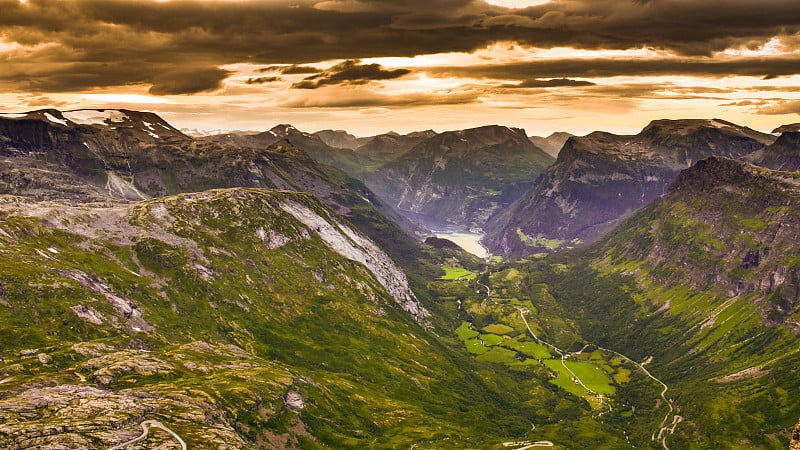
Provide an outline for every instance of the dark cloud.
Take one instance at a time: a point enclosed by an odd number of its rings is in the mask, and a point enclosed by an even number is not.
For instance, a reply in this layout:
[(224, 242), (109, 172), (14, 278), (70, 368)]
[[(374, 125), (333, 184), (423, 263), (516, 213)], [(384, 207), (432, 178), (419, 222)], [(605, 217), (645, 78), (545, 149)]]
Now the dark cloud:
[(311, 66), (292, 65), (290, 66), (271, 66), (264, 68), (258, 70), (258, 72), (266, 72), (275, 71), (280, 72), (284, 74), (314, 74), (322, 72), (322, 70)]
[(244, 82), (249, 85), (270, 83), (272, 82), (281, 81), (280, 77), (271, 76), (273, 77), (265, 77), (249, 78), (249, 79)]
[(577, 87), (594, 86), (596, 83), (580, 80), (576, 80), (565, 78), (559, 78), (557, 79), (532, 79), (523, 81), (518, 84), (507, 84), (500, 86), (503, 88), (540, 88), (563, 87)]
[(760, 77), (771, 76), (786, 76), (800, 73), (800, 57), (745, 57), (716, 60), (708, 58), (692, 58), (580, 59), (565, 59), (543, 60), (498, 65), (492, 64), (474, 66), (429, 68), (428, 72), (444, 76), (464, 76), (481, 78), (526, 80), (531, 78), (566, 77), (597, 78), (597, 77), (632, 76), (694, 75), (698, 76), (725, 77), (734, 75)]
[(214, 1), (72, 0), (0, 0), (0, 38), (32, 47), (0, 55), (0, 87), (7, 91), (70, 91), (109, 86), (148, 83), (155, 94), (190, 93), (216, 89), (227, 72), (219, 68), (227, 64), (294, 65), (283, 72), (306, 70), (306, 64), (329, 60), (392, 56), (409, 56), (441, 52), (469, 52), (496, 42), (515, 41), (523, 45), (547, 48), (556, 46), (589, 49), (661, 49), (692, 58), (655, 62), (622, 61), (590, 62), (584, 70), (578, 67), (586, 61), (530, 66), (530, 73), (515, 72), (515, 80), (593, 76), (665, 74), (691, 74), (724, 76), (725, 72), (770, 78), (799, 72), (796, 58), (763, 59), (763, 69), (754, 58), (745, 63), (707, 59), (713, 52), (730, 48), (757, 48), (775, 36), (783, 37), (784, 51), (800, 48), (800, 11), (795, 0), (728, 0), (708, 1), (672, 0), (645, 1), (593, 0), (555, 0), (542, 5), (521, 9), (502, 8), (477, 0), (256, 0), (233, 2)]
[(215, 68), (203, 68), (201, 69), (182, 69), (170, 71), (155, 75), (150, 81), (152, 85), (149, 92), (155, 95), (171, 95), (192, 94), (220, 89), (222, 82), (231, 72)]
[(381, 80), (385, 80), (398, 78), (411, 72), (407, 69), (384, 70), (379, 64), (359, 64), (359, 62), (354, 60), (347, 60), (321, 73), (308, 77), (301, 81), (292, 85), (292, 88), (299, 89), (315, 89), (327, 85), (335, 85), (339, 84), (350, 85), (366, 84), (370, 81)]

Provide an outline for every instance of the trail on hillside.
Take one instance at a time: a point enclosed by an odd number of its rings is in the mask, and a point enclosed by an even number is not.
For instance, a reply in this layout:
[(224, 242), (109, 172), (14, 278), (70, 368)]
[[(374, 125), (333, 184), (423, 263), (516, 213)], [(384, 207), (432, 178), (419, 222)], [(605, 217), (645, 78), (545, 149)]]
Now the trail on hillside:
[(119, 450), (148, 438), (150, 428), (159, 428), (164, 430), (176, 439), (180, 444), (182, 450), (187, 450), (187, 445), (183, 439), (176, 433), (157, 420), (146, 420), (140, 423), (140, 425), (143, 431), (141, 435), (133, 439), (123, 443), (113, 446), (108, 450)]

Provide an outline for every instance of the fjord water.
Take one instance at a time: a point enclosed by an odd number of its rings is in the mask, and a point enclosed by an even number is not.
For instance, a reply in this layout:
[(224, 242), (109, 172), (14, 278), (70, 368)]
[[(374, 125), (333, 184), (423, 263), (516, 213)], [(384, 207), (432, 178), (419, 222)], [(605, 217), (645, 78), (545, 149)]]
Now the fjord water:
[(447, 239), (455, 243), (468, 252), (481, 258), (485, 258), (490, 256), (488, 250), (481, 244), (481, 240), (485, 235), (481, 233), (477, 233), (461, 231), (434, 231), (435, 236), (439, 238)]

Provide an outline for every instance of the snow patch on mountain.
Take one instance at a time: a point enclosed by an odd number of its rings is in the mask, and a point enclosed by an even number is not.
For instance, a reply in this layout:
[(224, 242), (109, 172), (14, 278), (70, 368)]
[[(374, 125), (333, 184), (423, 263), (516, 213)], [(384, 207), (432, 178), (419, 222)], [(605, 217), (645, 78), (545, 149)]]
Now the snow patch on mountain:
[(68, 124), (63, 120), (55, 117), (49, 113), (45, 111), (44, 115), (47, 120), (51, 122), (59, 124), (64, 126), (68, 126)]
[(129, 118), (128, 116), (122, 112), (117, 110), (76, 110), (74, 111), (68, 111), (63, 113), (63, 116), (74, 123), (85, 125), (107, 125), (108, 122), (122, 122)]

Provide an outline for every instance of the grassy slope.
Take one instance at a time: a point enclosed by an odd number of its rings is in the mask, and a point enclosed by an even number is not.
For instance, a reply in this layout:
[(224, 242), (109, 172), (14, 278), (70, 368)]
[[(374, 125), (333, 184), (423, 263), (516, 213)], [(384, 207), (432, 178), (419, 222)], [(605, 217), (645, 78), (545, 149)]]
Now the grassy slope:
[[(193, 445), (229, 440), (234, 435), (248, 446), (284, 439), (300, 447), (335, 446), (407, 446), (416, 443), (440, 447), (487, 446), (507, 438), (525, 437), (532, 412), (518, 386), (537, 384), (494, 372), (450, 350), (397, 306), (363, 266), (344, 259), (324, 245), (312, 230), (306, 240), (303, 226), (275, 206), (283, 197), (304, 203), (324, 217), (325, 209), (310, 196), (287, 192), (234, 190), (145, 201), (125, 214), (94, 211), (73, 214), (45, 213), (76, 231), (106, 228), (109, 232), (87, 235), (56, 230), (42, 219), (4, 212), (2, 219), (0, 334), (2, 347), (0, 410), (9, 424), (35, 429), (53, 421), (39, 407), (36, 420), (11, 414), (21, 395), (36, 396), (36, 386), (57, 384), (96, 387), (117, 395), (131, 388), (154, 397), (155, 406), (148, 411), (117, 411), (107, 422), (110, 429), (135, 428), (137, 421), (153, 415), (171, 424)], [(106, 297), (110, 292), (135, 304), (151, 331), (114, 310)], [(271, 250), (259, 239), (257, 229), (274, 230), (292, 241)], [(291, 389), (305, 397), (307, 407), (298, 412), (283, 408), (282, 396)], [(96, 324), (80, 318), (70, 308), (79, 305), (93, 308), (104, 323)], [(99, 430), (83, 431), (92, 447), (112, 444)], [(91, 288), (63, 274), (78, 270), (103, 287)], [(80, 343), (109, 346), (93, 357), (74, 350)], [(82, 412), (68, 409), (57, 422), (71, 422)], [(232, 344), (238, 348), (232, 357), (213, 349)], [(228, 435), (219, 430), (213, 417), (223, 417)], [(180, 394), (188, 406), (178, 407), (170, 402)], [(150, 351), (133, 360), (130, 352)], [(208, 342), (193, 350), (191, 342)], [(126, 361), (135, 361), (133, 368), (125, 369)], [(47, 354), (43, 364), (37, 354)]]

